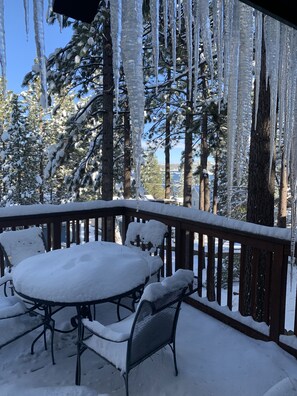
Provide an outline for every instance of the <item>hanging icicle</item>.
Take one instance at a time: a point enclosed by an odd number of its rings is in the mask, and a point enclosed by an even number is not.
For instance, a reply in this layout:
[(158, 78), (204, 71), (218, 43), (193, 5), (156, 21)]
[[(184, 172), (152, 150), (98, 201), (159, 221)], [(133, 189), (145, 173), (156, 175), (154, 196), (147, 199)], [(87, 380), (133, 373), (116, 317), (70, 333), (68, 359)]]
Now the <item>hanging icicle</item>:
[(188, 90), (191, 96), (192, 90), (192, 72), (193, 52), (192, 31), (192, 0), (186, 0), (183, 2), (184, 8), (184, 15), (186, 31), (186, 39), (188, 67)]
[(224, 96), (223, 94), (224, 103), (228, 103), (228, 88), (231, 66), (231, 62), (230, 57), (231, 59), (231, 55), (232, 29), (233, 12), (234, 4), (234, 0), (226, 0), (225, 4), (224, 33), (224, 84), (223, 82), (224, 90)]
[(25, 17), (25, 27), (27, 39), (28, 41), (29, 27), (29, 0), (23, 0), (24, 9)]
[(239, 64), (238, 73), (237, 112), (236, 150), (236, 175), (237, 183), (240, 184), (242, 176), (242, 166), (246, 167), (248, 162), (248, 156), (249, 146), (248, 144), (251, 130), (252, 110), (252, 91), (253, 87), (252, 83), (253, 71), (253, 33), (254, 29), (253, 16), (253, 11), (251, 7), (241, 2), (239, 3), (240, 33), (240, 48), (238, 66)]
[(235, 148), (235, 139), (237, 128), (237, 105), (238, 79), (239, 57), (239, 5), (237, 1), (233, 3), (233, 7), (232, 13), (233, 13), (230, 42), (230, 62), (232, 65), (232, 74), (229, 72), (228, 91), (228, 100), (227, 123), (228, 134), (227, 151), (228, 158), (227, 162), (228, 176), (228, 185), (227, 208), (227, 213), (230, 218), (232, 210), (231, 206), (233, 191), (234, 170)]
[(44, 37), (43, 14), (44, 4), (43, 0), (34, 0), (34, 22), (35, 40), (38, 60), (39, 66), (39, 71), (41, 84), (41, 94), (40, 103), (43, 108), (47, 108), (47, 91), (46, 68), (46, 62), (44, 42)]
[[(297, 216), (297, 116), (296, 118), (297, 110), (297, 89), (296, 72), (294, 76), (293, 97), (293, 104), (292, 111), (294, 115), (292, 123), (292, 127), (290, 143), (290, 155), (289, 159), (290, 179), (291, 203), (291, 246), (290, 244), (291, 255), (290, 266), (291, 266), (290, 275), (290, 279), (291, 287), (292, 289), (293, 268), (296, 262), (295, 256), (296, 250)], [(295, 49), (297, 44), (296, 31), (294, 35)], [(295, 65), (297, 60), (297, 56), (295, 54)]]
[(212, 47), (212, 35), (210, 27), (209, 8), (209, 0), (199, 0), (200, 6), (200, 17), (201, 33), (201, 37), (203, 44), (204, 54), (206, 62), (208, 65), (210, 71), (211, 79), (213, 82), (214, 74), (213, 62)]
[(224, 59), (224, 42), (223, 38), (224, 34), (224, 0), (214, 0), (213, 4), (214, 14), (214, 40), (217, 57), (217, 74), (218, 96), (218, 111), (220, 114), (222, 96), (223, 90), (223, 81)]
[(159, 53), (159, 0), (150, 0), (150, 15), (151, 19), (152, 37), (152, 46), (153, 52), (154, 66), (155, 72), (156, 92), (158, 89), (158, 75)]
[(3, 85), (3, 90), (5, 93), (6, 89), (6, 49), (5, 36), (4, 15), (4, 0), (0, 0), (0, 61), (2, 73)]
[(122, 27), (121, 23), (122, 17), (122, 0), (110, 0), (110, 6), (111, 28), (111, 32), (113, 55), (113, 70), (114, 80), (115, 102), (116, 114), (118, 114), (119, 90), (120, 71), (121, 57), (121, 41)]
[(270, 83), (269, 84), (270, 90), (270, 153), (269, 174), (271, 174), (273, 160), (274, 154), (274, 149), (276, 130), (277, 103), (278, 91), (278, 80), (280, 57), (280, 22), (270, 17), (266, 17), (264, 24), (264, 34), (266, 53), (266, 84)]
[(176, 0), (169, 0), (169, 8), (170, 28), (171, 33), (172, 49), (172, 53), (173, 71), (173, 80), (175, 80), (176, 74), (176, 25)]
[(143, 84), (142, 49), (143, 25), (142, 16), (142, 2), (135, 0), (125, 0), (122, 5), (122, 58), (128, 92), (129, 102), (130, 116), (133, 144), (133, 154), (135, 174), (136, 190), (137, 198), (139, 197), (141, 185), (140, 178), (140, 171), (142, 159), (142, 151), (141, 142), (144, 125), (144, 88)]
[(164, 29), (163, 27), (164, 37), (164, 45), (165, 49), (167, 49), (168, 43), (167, 37), (168, 35), (168, 0), (163, 0), (163, 23)]
[(176, 12), (176, 16), (178, 23), (177, 22), (177, 27), (180, 33), (181, 29), (182, 12), (182, 0), (173, 0), (175, 4)]
[(200, 25), (199, 4), (199, 0), (195, 0), (194, 3), (194, 13), (193, 17), (194, 29), (194, 61), (195, 59), (194, 66), (194, 83), (193, 100), (194, 108), (196, 108), (196, 104), (198, 91), (198, 82), (200, 66), (200, 57), (199, 53), (200, 49)]
[(257, 11), (255, 13), (255, 107), (254, 126), (252, 127), (256, 128), (257, 124), (257, 118), (259, 103), (259, 96), (260, 82), (261, 60), (262, 37), (263, 14), (261, 12)]

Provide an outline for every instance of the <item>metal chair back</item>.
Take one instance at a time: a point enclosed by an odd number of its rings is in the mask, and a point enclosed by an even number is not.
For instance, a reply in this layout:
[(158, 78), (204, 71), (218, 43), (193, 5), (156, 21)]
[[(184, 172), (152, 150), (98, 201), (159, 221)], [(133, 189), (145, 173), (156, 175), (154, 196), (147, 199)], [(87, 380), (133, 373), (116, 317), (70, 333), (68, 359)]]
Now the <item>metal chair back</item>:
[(7, 231), (0, 234), (0, 247), (2, 251), (4, 258), (4, 263), (9, 272), (11, 271), (12, 267), (16, 266), (21, 261), (27, 258), (37, 254), (44, 253), (46, 250), (45, 241), (42, 229), (38, 227), (31, 227), (27, 229), (18, 230), (14, 231)]

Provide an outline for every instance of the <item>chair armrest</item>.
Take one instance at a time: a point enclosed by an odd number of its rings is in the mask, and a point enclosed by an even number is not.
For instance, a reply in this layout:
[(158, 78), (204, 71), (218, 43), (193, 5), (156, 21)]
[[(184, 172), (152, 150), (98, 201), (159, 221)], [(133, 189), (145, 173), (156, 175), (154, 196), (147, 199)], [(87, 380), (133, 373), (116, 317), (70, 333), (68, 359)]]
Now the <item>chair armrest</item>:
[(0, 277), (0, 286), (5, 285), (7, 282), (12, 281), (12, 277), (11, 273), (8, 273), (4, 275), (5, 276)]
[(111, 329), (110, 327), (102, 325), (100, 322), (96, 321), (91, 321), (88, 319), (83, 319), (82, 322), (85, 327), (92, 333), (97, 336), (106, 340), (119, 343), (124, 342), (128, 340), (130, 336), (130, 334), (126, 333), (118, 332)]
[(7, 319), (23, 315), (27, 313), (28, 313), (28, 311), (24, 302), (18, 297), (14, 296), (9, 296), (11, 297), (1, 297), (0, 300), (0, 320), (5, 319)]

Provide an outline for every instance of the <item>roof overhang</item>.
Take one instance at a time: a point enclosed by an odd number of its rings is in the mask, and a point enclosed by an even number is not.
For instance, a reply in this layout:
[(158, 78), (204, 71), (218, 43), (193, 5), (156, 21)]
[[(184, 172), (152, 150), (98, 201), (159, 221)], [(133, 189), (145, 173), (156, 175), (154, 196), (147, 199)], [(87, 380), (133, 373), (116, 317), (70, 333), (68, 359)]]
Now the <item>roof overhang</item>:
[(266, 14), (296, 29), (297, 29), (297, 19), (296, 6), (296, 2), (291, 0), (280, 0), (282, 1), (274, 0), (276, 1), (268, 0), (239, 0)]
[(91, 23), (95, 17), (97, 13), (99, 4), (99, 0), (54, 0), (53, 5), (53, 11), (56, 13), (84, 22)]
[[(297, 14), (295, 8), (296, 6), (295, 1), (289, 0), (276, 1), (266, 0), (239, 0), (266, 14), (296, 29), (297, 29)], [(60, 14), (70, 17), (74, 19), (89, 23), (93, 21), (98, 10), (100, 0), (54, 0), (53, 5), (53, 11)]]

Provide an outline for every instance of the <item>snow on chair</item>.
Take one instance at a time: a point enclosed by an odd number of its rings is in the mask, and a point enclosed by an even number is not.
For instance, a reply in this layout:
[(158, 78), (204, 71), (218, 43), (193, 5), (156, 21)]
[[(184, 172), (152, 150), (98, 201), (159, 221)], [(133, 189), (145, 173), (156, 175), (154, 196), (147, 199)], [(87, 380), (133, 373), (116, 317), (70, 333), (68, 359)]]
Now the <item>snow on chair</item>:
[[(13, 281), (13, 268), (19, 264), (22, 260), (38, 254), (45, 253), (45, 241), (42, 229), (38, 227), (30, 227), (32, 228), (12, 231), (6, 231), (0, 234), (0, 246), (4, 258), (5, 270), (4, 276), (0, 278), (0, 284), (4, 289), (3, 293), (4, 297), (0, 297), (0, 326), (4, 326), (4, 330), (1, 329), (0, 344), (0, 348), (23, 336), (41, 326), (43, 326), (42, 332), (36, 337), (31, 346), (31, 354), (33, 351), (35, 342), (44, 334), (44, 341), (45, 349), (47, 349), (45, 333), (48, 328), (51, 332), (51, 349), (52, 361), (54, 364), (53, 345), (54, 321), (51, 317), (45, 317), (45, 308), (38, 304), (35, 304), (29, 301), (25, 301), (18, 296), (14, 296)], [(59, 306), (53, 313), (61, 309)], [(10, 293), (7, 292), (10, 288)]]
[(175, 370), (175, 374), (178, 374), (176, 358), (176, 347), (175, 342), (176, 330), (181, 304), (185, 295), (191, 293), (193, 284), (194, 276), (192, 271), (179, 269), (176, 273), (160, 282), (151, 283), (145, 288), (136, 312), (121, 321), (106, 326), (95, 320), (83, 319), (84, 333), (89, 333), (86, 337), (78, 343), (78, 349), (76, 375), (76, 384), (79, 385), (81, 381), (81, 355), (86, 349), (90, 349), (117, 368), (123, 376), (125, 381), (126, 395), (129, 396), (128, 383), (129, 372), (146, 359), (167, 345), (172, 349)]
[[(162, 258), (164, 250), (164, 239), (168, 231), (168, 227), (162, 222), (154, 220), (150, 220), (147, 222), (133, 222), (129, 223), (126, 235), (125, 245), (131, 248), (136, 249), (143, 254), (149, 268), (149, 275), (146, 284), (160, 280), (161, 273), (164, 263)], [(140, 299), (142, 292), (142, 290), (127, 296), (116, 301), (117, 305), (117, 314), (119, 321), (121, 318), (120, 311), (120, 307), (124, 308), (130, 311), (135, 311), (135, 305)]]
[(132, 248), (135, 248), (144, 252), (147, 261), (149, 265), (151, 277), (155, 275), (160, 279), (160, 272), (163, 265), (162, 255), (164, 250), (164, 239), (168, 231), (168, 227), (163, 223), (159, 221), (155, 220), (150, 220), (144, 223), (140, 222), (133, 222), (129, 223), (126, 236), (125, 245)]
[(4, 257), (4, 263), (7, 270), (11, 272), (12, 268), (17, 265), (23, 260), (34, 255), (46, 252), (44, 235), (42, 229), (38, 227), (31, 227), (29, 228), (20, 230), (12, 231), (6, 231), (0, 234), (0, 247), (3, 253)]
[[(41, 335), (45, 335), (46, 328), (44, 315), (36, 311), (36, 306), (33, 305), (29, 306), (18, 296), (2, 296), (0, 298), (0, 349), (33, 331), (41, 327), (43, 328), (42, 332), (35, 338), (31, 345), (31, 353), (34, 354), (34, 345)], [(9, 274), (0, 278), (0, 286), (5, 287), (7, 283), (11, 281)], [(44, 346), (47, 350), (46, 338), (44, 336)], [(51, 324), (51, 325), (53, 329), (53, 324)]]

